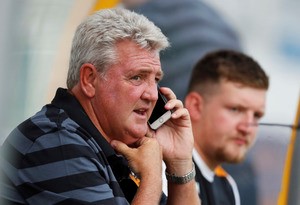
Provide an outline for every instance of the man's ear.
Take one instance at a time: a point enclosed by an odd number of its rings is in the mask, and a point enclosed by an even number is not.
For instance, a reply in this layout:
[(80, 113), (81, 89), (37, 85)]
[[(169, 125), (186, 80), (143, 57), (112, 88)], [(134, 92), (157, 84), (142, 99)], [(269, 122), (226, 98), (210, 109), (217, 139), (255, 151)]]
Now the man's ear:
[(192, 120), (199, 120), (201, 116), (201, 115), (203, 100), (202, 96), (199, 93), (195, 92), (189, 92), (185, 99), (185, 106), (188, 110), (190, 114)]
[(89, 97), (94, 97), (96, 91), (95, 84), (96, 86), (97, 77), (98, 73), (95, 66), (89, 63), (86, 63), (82, 65), (80, 69), (80, 81), (81, 89), (84, 94)]

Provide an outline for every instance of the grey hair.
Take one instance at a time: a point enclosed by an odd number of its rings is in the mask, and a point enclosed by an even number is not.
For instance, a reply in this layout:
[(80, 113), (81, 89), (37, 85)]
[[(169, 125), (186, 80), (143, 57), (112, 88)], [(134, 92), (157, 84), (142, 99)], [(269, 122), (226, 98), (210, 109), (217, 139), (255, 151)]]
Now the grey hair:
[(110, 9), (104, 9), (96, 12), (90, 16), (77, 27), (72, 44), (67, 81), (67, 85), (68, 89), (72, 89), (79, 81), (80, 71), (80, 67), (85, 63), (90, 63), (94, 65), (101, 74), (104, 74), (108, 67), (117, 61), (117, 57), (115, 47), (117, 42), (127, 39), (131, 40), (142, 48), (153, 51), (159, 52), (169, 46), (168, 39), (154, 23), (150, 21), (144, 16), (122, 8), (114, 8)]

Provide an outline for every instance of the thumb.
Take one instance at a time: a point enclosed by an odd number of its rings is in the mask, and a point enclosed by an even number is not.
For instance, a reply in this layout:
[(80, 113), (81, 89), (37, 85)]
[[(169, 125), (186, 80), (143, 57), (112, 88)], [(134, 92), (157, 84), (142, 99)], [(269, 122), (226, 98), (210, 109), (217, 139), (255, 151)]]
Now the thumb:
[(125, 156), (126, 158), (129, 153), (130, 149), (125, 143), (124, 143), (120, 141), (116, 140), (112, 140), (111, 143), (110, 143), (113, 148), (120, 154)]

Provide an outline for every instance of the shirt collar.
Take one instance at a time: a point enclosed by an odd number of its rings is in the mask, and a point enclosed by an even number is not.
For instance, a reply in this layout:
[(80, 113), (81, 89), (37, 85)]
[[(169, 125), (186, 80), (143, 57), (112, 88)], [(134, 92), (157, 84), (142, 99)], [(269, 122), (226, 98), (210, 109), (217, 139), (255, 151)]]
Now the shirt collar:
[(211, 183), (213, 182), (214, 178), (214, 173), (206, 164), (203, 160), (198, 152), (194, 149), (193, 152), (193, 157), (194, 161), (199, 168), (201, 172), (205, 179)]
[(53, 105), (59, 108), (64, 110), (73, 121), (74, 121), (81, 127), (89, 133), (86, 134), (89, 134), (97, 143), (100, 146), (106, 157), (108, 157), (116, 154), (112, 147), (111, 146), (94, 125), (75, 96), (70, 93), (67, 89), (62, 88), (58, 88), (55, 96), (51, 103)]

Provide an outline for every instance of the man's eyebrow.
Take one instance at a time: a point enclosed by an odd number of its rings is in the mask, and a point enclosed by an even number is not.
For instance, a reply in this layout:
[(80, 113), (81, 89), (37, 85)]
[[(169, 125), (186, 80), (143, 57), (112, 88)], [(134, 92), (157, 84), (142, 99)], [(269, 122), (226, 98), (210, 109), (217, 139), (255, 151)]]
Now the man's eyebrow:
[[(153, 70), (149, 68), (145, 68), (140, 70), (139, 69), (139, 73), (151, 73), (152, 71)], [(160, 77), (162, 79), (164, 76), (164, 72), (161, 70), (159, 70), (156, 74), (156, 76)]]

